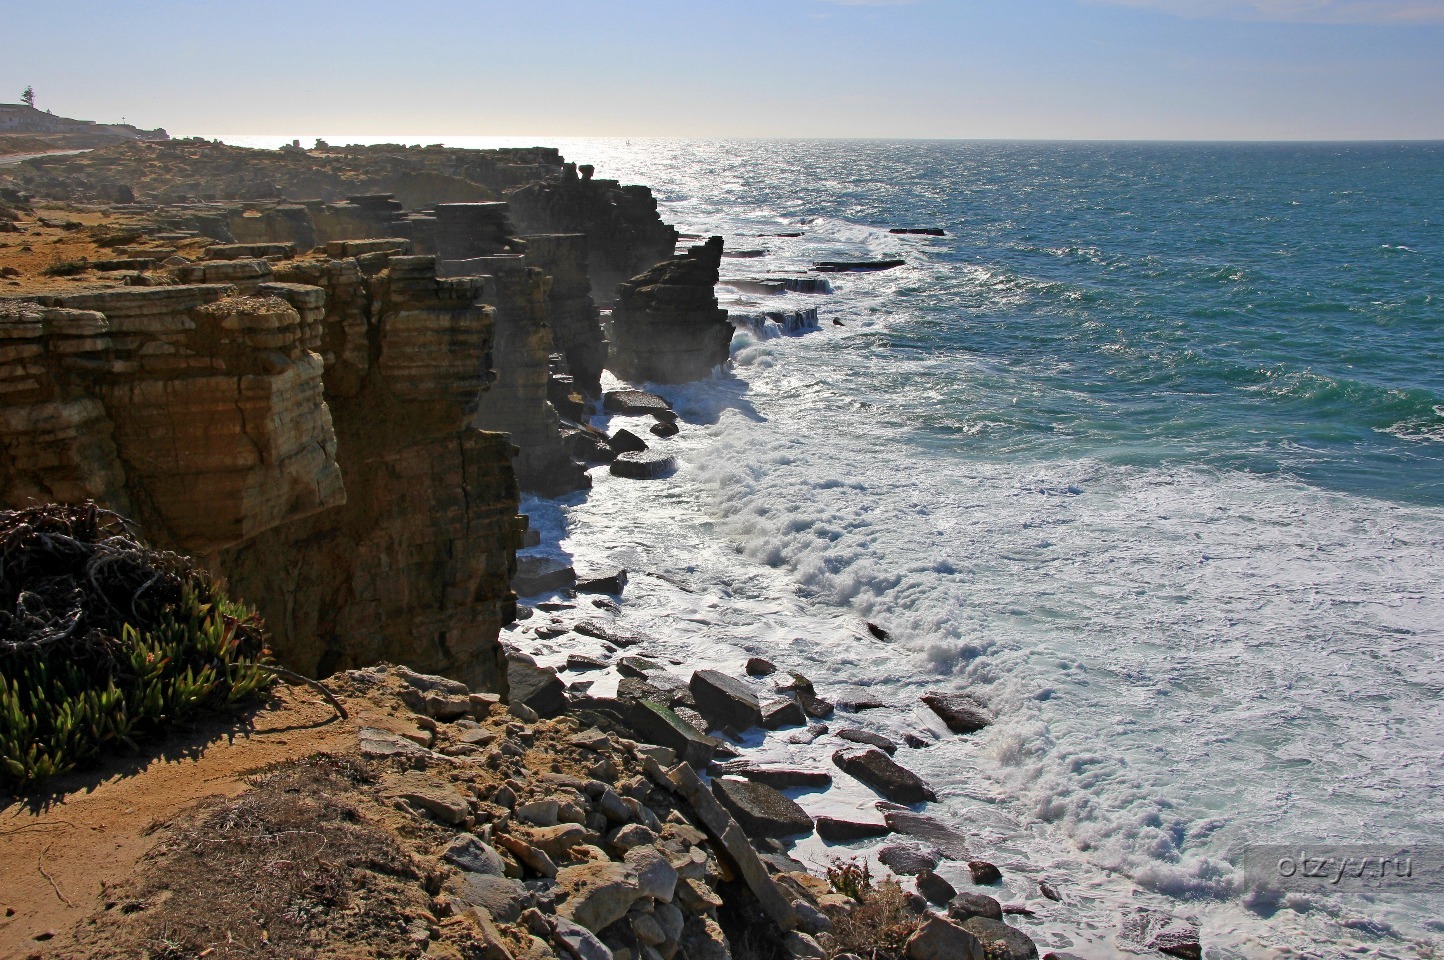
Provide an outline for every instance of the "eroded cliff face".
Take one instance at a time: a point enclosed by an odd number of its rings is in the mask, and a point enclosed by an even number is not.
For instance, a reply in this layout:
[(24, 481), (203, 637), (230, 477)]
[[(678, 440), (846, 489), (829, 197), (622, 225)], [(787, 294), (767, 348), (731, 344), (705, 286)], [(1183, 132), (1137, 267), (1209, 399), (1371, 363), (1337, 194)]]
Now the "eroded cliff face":
[(8, 507), (33, 499), (94, 499), (139, 519), (153, 541), (201, 556), (266, 616), (280, 658), (296, 669), (317, 674), (391, 657), (493, 689), (505, 689), (497, 633), (515, 614), (509, 582), (522, 529), (508, 438), (470, 427), (481, 393), (491, 380), (492, 309), (481, 303), (484, 278), (438, 279), (434, 258), (399, 255), (394, 244), (360, 242), (353, 256), (279, 263), (238, 259), (198, 265), (232, 282), (117, 289), (0, 305), (0, 486)]
[(637, 382), (677, 383), (704, 378), (728, 359), (733, 327), (727, 320), (727, 311), (718, 307), (715, 291), (722, 251), (722, 237), (712, 237), (706, 244), (692, 247), (686, 253), (669, 259), (619, 285), (617, 300), (607, 325), (610, 347), (607, 367), (622, 377)]
[(589, 166), (581, 169), (588, 175), (578, 178), (574, 164), (567, 164), (561, 177), (538, 181), (505, 192), (511, 207), (511, 218), (522, 234), (581, 233), (587, 237), (591, 297), (599, 304), (610, 304), (616, 293), (617, 284), (672, 256), (678, 239), (676, 230), (661, 220), (651, 190), (644, 186), (622, 186), (618, 181), (591, 179)]

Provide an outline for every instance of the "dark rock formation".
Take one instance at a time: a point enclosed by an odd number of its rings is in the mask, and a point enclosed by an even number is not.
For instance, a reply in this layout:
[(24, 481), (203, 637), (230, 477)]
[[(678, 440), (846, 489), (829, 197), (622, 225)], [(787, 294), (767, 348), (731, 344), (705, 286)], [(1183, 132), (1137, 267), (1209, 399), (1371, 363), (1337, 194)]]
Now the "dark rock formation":
[(733, 330), (725, 310), (718, 308), (714, 290), (722, 249), (721, 237), (712, 237), (706, 244), (690, 248), (688, 252), (660, 263), (617, 287), (617, 302), (607, 326), (611, 344), (607, 367), (623, 378), (636, 382), (678, 383), (704, 378), (727, 359)]
[(608, 348), (592, 296), (588, 270), (588, 242), (584, 233), (530, 235), (523, 237), (528, 265), (538, 268), (551, 278), (549, 302), (553, 344), (564, 360), (565, 370), (577, 388), (592, 399), (601, 396), (600, 377), (606, 362)]

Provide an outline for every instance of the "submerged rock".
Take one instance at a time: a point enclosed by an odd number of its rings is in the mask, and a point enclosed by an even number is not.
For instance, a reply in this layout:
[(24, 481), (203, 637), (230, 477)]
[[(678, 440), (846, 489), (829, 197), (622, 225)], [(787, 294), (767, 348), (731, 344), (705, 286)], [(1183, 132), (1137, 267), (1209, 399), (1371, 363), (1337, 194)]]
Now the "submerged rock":
[(964, 734), (973, 733), (986, 727), (992, 722), (984, 707), (966, 695), (934, 692), (928, 692), (921, 697), (922, 701), (936, 713), (953, 733)]

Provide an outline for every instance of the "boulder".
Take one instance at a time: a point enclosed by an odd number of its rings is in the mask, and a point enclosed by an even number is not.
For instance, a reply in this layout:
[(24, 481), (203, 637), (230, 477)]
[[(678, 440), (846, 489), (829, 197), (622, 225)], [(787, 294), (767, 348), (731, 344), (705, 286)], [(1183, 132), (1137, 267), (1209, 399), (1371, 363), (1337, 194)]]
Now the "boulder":
[(616, 454), (639, 452), (649, 449), (647, 443), (635, 434), (624, 427), (614, 432), (607, 443)]
[(503, 923), (514, 923), (532, 900), (531, 894), (516, 881), (500, 876), (467, 873), (463, 876), (459, 896), (468, 905), (485, 909), (496, 920)]
[(961, 923), (975, 917), (981, 917), (1002, 922), (1003, 912), (1000, 903), (995, 899), (986, 895), (968, 892), (955, 895), (947, 906), (947, 912), (950, 918)]
[(610, 463), (609, 470), (613, 475), (632, 479), (653, 479), (662, 477), (672, 472), (675, 467), (675, 459), (669, 454), (651, 450), (622, 454)]
[(865, 744), (876, 747), (891, 755), (895, 754), (897, 746), (894, 742), (881, 735), (855, 728), (848, 728), (837, 731), (836, 735), (841, 739), (857, 743)]
[(1038, 960), (1039, 954), (1037, 947), (1025, 933), (1000, 921), (982, 917), (975, 917), (962, 922), (962, 928), (975, 936), (983, 945), (990, 960)]
[(628, 572), (621, 567), (596, 571), (584, 576), (577, 577), (575, 586), (578, 592), (617, 595), (621, 594), (628, 581)]
[(695, 767), (702, 768), (712, 761), (715, 750), (715, 742), (684, 721), (670, 708), (653, 700), (624, 698), (615, 701), (622, 720), (640, 739), (671, 749), (686, 762)]
[(1002, 879), (1001, 872), (998, 867), (989, 862), (980, 860), (970, 860), (967, 864), (970, 871), (973, 883), (979, 885), (995, 885), (1001, 883)]
[(884, 823), (871, 823), (846, 820), (823, 816), (816, 818), (815, 825), (819, 836), (828, 843), (848, 843), (888, 835), (892, 830)]
[(761, 709), (761, 725), (764, 729), (777, 730), (787, 726), (805, 725), (807, 718), (801, 706), (795, 701), (787, 699), (778, 699), (763, 705)]
[(935, 916), (928, 919), (906, 942), (905, 953), (909, 960), (990, 960), (978, 938), (962, 927), (940, 917)]
[(570, 920), (596, 933), (625, 916), (629, 910), (644, 894), (638, 884), (636, 874), (624, 864), (608, 861), (591, 861), (562, 868), (556, 872), (556, 891), (566, 897), (557, 909), (557, 915)]
[(737, 731), (743, 731), (760, 724), (762, 716), (757, 697), (750, 687), (740, 680), (715, 670), (701, 670), (693, 673), (689, 686), (696, 703), (697, 710), (711, 723)]
[(950, 731), (959, 734), (967, 734), (976, 732), (988, 726), (991, 722), (986, 710), (981, 704), (966, 695), (949, 693), (929, 692), (922, 696), (922, 701), (942, 719)]
[(495, 849), (470, 833), (462, 833), (455, 837), (442, 852), (442, 859), (469, 873), (499, 877), (504, 875), (504, 861)]
[(897, 803), (909, 804), (937, 800), (936, 794), (918, 775), (900, 766), (881, 750), (871, 748), (860, 751), (840, 750), (833, 754), (834, 763), (842, 770), (875, 790), (885, 798)]
[(776, 837), (780, 838), (813, 831), (813, 820), (797, 803), (766, 784), (749, 780), (724, 778), (713, 780), (712, 789), (715, 796), (733, 815), (749, 836)]
[(636, 878), (637, 887), (643, 895), (664, 903), (671, 903), (679, 877), (677, 872), (665, 855), (653, 845), (642, 845), (625, 852), (624, 863)]
[(942, 906), (950, 903), (957, 893), (950, 883), (930, 869), (926, 869), (917, 874), (915, 883), (918, 892), (931, 903)]
[(896, 874), (906, 876), (917, 876), (926, 871), (931, 872), (942, 859), (937, 851), (925, 848), (916, 844), (891, 844), (881, 848), (877, 853), (878, 860)]
[(540, 666), (523, 655), (512, 654), (507, 657), (507, 676), (509, 691), (509, 702), (515, 704), (520, 703), (535, 711), (540, 717), (554, 717), (564, 711), (568, 704), (564, 683), (553, 668)]
[(777, 668), (771, 661), (758, 657), (752, 657), (747, 660), (745, 667), (746, 672), (751, 676), (755, 676), (759, 677), (768, 676), (776, 672)]
[(512, 580), (512, 588), (519, 596), (526, 597), (569, 588), (574, 585), (576, 578), (574, 569), (564, 561), (556, 558), (536, 555), (522, 555), (517, 557), (517, 571)]

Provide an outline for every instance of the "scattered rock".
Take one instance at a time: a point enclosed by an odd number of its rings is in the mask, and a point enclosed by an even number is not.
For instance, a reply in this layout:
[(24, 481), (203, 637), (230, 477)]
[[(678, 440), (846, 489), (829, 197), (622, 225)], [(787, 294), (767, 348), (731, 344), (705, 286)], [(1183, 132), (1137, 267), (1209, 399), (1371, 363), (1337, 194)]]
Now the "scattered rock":
[(1002, 922), (1003, 911), (999, 901), (986, 895), (969, 892), (965, 892), (956, 895), (948, 904), (947, 913), (953, 919), (962, 922), (975, 917), (981, 917)]
[(668, 438), (674, 436), (680, 431), (675, 421), (669, 420), (661, 420), (650, 426), (649, 431), (660, 438)]
[(970, 860), (967, 864), (970, 871), (973, 883), (979, 885), (995, 885), (1001, 883), (1002, 879), (1001, 871), (992, 863), (980, 860)]
[(469, 906), (484, 908), (496, 920), (503, 923), (514, 923), (531, 900), (529, 892), (515, 881), (499, 875), (469, 874), (463, 875), (459, 897)]
[(644, 895), (638, 884), (637, 875), (624, 864), (608, 861), (592, 861), (559, 869), (556, 874), (556, 888), (566, 899), (557, 909), (558, 916), (571, 920), (596, 933), (625, 916), (634, 903)]
[(387, 791), (388, 796), (401, 800), (425, 811), (444, 824), (456, 826), (465, 822), (470, 812), (467, 802), (457, 791), (429, 780), (404, 781)]
[(897, 746), (894, 742), (883, 736), (856, 728), (847, 728), (837, 731), (836, 735), (842, 740), (870, 745), (879, 748), (891, 756), (896, 752)]
[(430, 755), (430, 751), (407, 738), (393, 732), (374, 727), (362, 727), (358, 730), (359, 752), (368, 757), (409, 756), (423, 757)]
[(555, 934), (565, 945), (567, 949), (575, 960), (613, 960), (613, 953), (587, 928), (563, 916), (558, 916), (555, 920)]
[(982, 917), (975, 917), (962, 922), (962, 928), (971, 933), (982, 943), (990, 960), (1038, 960), (1039, 954), (1037, 947), (1025, 933), (1000, 921)]
[(830, 843), (848, 843), (889, 834), (892, 830), (884, 823), (871, 823), (851, 821), (823, 816), (815, 819), (816, 830), (823, 840)]
[(907, 940), (905, 952), (909, 960), (985, 960), (986, 956), (982, 942), (963, 927), (935, 915), (929, 919)]
[(829, 733), (829, 728), (824, 724), (809, 724), (806, 729), (790, 734), (785, 741), (792, 744), (804, 745), (811, 744), (820, 737)]
[(962, 861), (969, 859), (965, 837), (954, 828), (930, 816), (903, 810), (885, 812), (884, 816), (890, 827), (896, 832), (917, 838), (940, 850), (948, 859)]
[(521, 703), (529, 707), (542, 717), (553, 717), (565, 710), (567, 703), (564, 683), (553, 668), (540, 666), (523, 655), (514, 653), (507, 656), (507, 675), (510, 703)]
[(827, 953), (812, 936), (797, 930), (793, 930), (786, 935), (783, 941), (783, 945), (789, 955), (797, 960), (825, 960)]
[(606, 669), (608, 665), (606, 661), (597, 658), (579, 654), (569, 654), (566, 661), (566, 669), (574, 671), (586, 671)]
[(626, 570), (622, 568), (614, 568), (600, 571), (584, 576), (579, 576), (576, 581), (576, 588), (579, 592), (617, 595), (621, 594), (628, 581), (628, 575)]
[(881, 750), (872, 748), (859, 751), (839, 750), (833, 754), (834, 763), (842, 770), (875, 790), (887, 799), (899, 803), (909, 804), (937, 800), (936, 794), (918, 775), (900, 766)]
[(442, 858), (469, 873), (499, 877), (504, 875), (504, 862), (495, 849), (470, 833), (464, 833), (456, 836), (443, 851)]
[(558, 823), (559, 804), (556, 799), (548, 798), (518, 804), (513, 812), (518, 819), (528, 823), (540, 826), (551, 826)]
[(577, 634), (601, 640), (619, 647), (627, 647), (634, 646), (642, 642), (638, 637), (616, 634), (601, 625), (589, 620), (582, 620), (573, 625), (573, 629)]
[(512, 580), (512, 588), (520, 596), (527, 597), (572, 587), (576, 580), (575, 572), (571, 565), (557, 558), (533, 555), (521, 555), (517, 558), (517, 571)]
[(643, 895), (664, 902), (670, 902), (673, 898), (676, 886), (679, 879), (677, 872), (665, 855), (653, 846), (643, 845), (629, 850), (624, 856), (624, 864), (635, 874), (637, 887)]
[(743, 731), (760, 724), (762, 717), (757, 697), (745, 683), (733, 677), (715, 670), (701, 670), (693, 673), (689, 686), (699, 712), (712, 723), (738, 731)]
[(976, 732), (988, 726), (991, 721), (984, 707), (966, 695), (934, 692), (928, 692), (921, 697), (922, 701), (940, 717), (952, 733), (967, 734)]
[(924, 848), (916, 844), (890, 844), (879, 849), (877, 853), (878, 860), (896, 874), (904, 876), (916, 876), (926, 871), (932, 871), (942, 859), (937, 851)]
[(937, 905), (947, 905), (956, 896), (957, 892), (948, 882), (930, 869), (926, 869), (916, 875), (916, 885), (918, 892), (930, 902)]
[(785, 699), (778, 699), (761, 706), (761, 726), (769, 730), (777, 730), (787, 726), (794, 726), (806, 723), (807, 718), (802, 708), (796, 701)]
[(686, 762), (701, 769), (711, 762), (715, 752), (715, 742), (684, 721), (671, 708), (651, 700), (639, 699), (621, 699), (616, 701), (623, 721), (643, 740), (671, 749)]
[(782, 766), (771, 766), (757, 765), (749, 761), (736, 761), (720, 765), (716, 773), (721, 776), (737, 776), (778, 789), (785, 789), (798, 787), (825, 788), (832, 784), (832, 776), (824, 771)]
[(776, 672), (776, 666), (771, 662), (763, 658), (757, 657), (752, 657), (747, 660), (745, 667), (747, 675), (761, 677), (768, 676)]
[(763, 783), (747, 780), (725, 778), (713, 780), (712, 789), (715, 796), (732, 814), (748, 835), (780, 838), (813, 831), (813, 821), (798, 804), (775, 789)]
[(648, 449), (646, 442), (629, 430), (623, 428), (616, 431), (608, 440), (609, 446), (618, 454), (626, 453), (641, 452)]
[(1197, 927), (1188, 921), (1177, 919), (1161, 912), (1139, 908), (1123, 919), (1119, 938), (1183, 960), (1201, 960), (1202, 948)]

